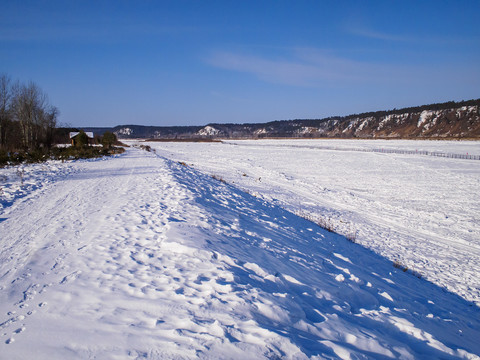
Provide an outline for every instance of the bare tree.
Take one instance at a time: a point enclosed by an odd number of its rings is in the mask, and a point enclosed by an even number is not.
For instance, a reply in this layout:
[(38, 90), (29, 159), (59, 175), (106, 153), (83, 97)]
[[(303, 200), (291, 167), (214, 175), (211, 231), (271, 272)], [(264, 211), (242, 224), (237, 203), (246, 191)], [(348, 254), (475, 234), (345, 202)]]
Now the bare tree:
[(44, 145), (49, 148), (53, 145), (55, 130), (57, 126), (57, 120), (59, 113), (58, 107), (53, 106), (49, 106), (45, 114), (43, 128), (44, 129), (43, 140)]
[(7, 145), (7, 141), (6, 137), (9, 124), (11, 120), (10, 107), (12, 95), (12, 90), (10, 82), (10, 78), (5, 74), (1, 74), (0, 77), (0, 149), (4, 149)]
[(58, 113), (58, 109), (49, 105), (47, 96), (35, 83), (31, 82), (27, 85), (18, 85), (14, 86), (14, 95), (12, 103), (13, 119), (19, 123), (22, 136), (22, 147), (30, 149), (46, 146), (50, 147), (53, 137), (53, 130), (56, 125), (56, 121)]

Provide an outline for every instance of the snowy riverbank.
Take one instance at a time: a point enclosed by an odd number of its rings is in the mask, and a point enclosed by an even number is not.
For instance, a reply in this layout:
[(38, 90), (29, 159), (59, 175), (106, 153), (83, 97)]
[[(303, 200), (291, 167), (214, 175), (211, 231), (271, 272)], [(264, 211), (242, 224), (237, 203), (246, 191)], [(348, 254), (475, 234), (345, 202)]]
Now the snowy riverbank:
[[(16, 198), (0, 211), (0, 354), (10, 359), (117, 358), (233, 358), (285, 358), (289, 359), (370, 357), (383, 358), (473, 358), (480, 353), (480, 309), (460, 297), (393, 267), (392, 262), (294, 215), (266, 198), (254, 196), (217, 180), (193, 167), (169, 160), (174, 149), (168, 147), (164, 155), (131, 149), (118, 158), (68, 163), (69, 176), (60, 175), (25, 196)], [(251, 161), (248, 178), (253, 182), (260, 165), (256, 169)], [(223, 154), (215, 148), (216, 159)], [(197, 160), (203, 155), (197, 148)]]
[(306, 214), (327, 224), (339, 232), (349, 236), (354, 235), (358, 243), (421, 274), (425, 278), (471, 301), (480, 302), (480, 201), (480, 161), (407, 154), (367, 152), (362, 151), (377, 149), (404, 151), (425, 151), (450, 154), (480, 154), (480, 142), (464, 141), (327, 140), (262, 140), (258, 141), (228, 141), (222, 144), (206, 144), (150, 143), (160, 155), (191, 164), (201, 171), (221, 177), (230, 183), (296, 213)]

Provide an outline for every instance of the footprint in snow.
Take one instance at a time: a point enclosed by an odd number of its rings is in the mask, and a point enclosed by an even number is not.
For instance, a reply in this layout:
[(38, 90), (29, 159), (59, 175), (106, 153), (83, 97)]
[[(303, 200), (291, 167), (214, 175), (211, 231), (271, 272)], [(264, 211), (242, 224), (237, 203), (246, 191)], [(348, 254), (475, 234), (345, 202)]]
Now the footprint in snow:
[(26, 329), (23, 325), (22, 327), (15, 330), (14, 333), (17, 334), (18, 334), (26, 330)]
[(66, 276), (61, 280), (60, 284), (65, 284), (76, 279), (81, 273), (81, 271), (76, 271)]
[(1, 329), (5, 328), (18, 321), (21, 321), (25, 319), (25, 316), (23, 315), (19, 315), (14, 317), (13, 317), (9, 319), (2, 323), (0, 323), (0, 329)]

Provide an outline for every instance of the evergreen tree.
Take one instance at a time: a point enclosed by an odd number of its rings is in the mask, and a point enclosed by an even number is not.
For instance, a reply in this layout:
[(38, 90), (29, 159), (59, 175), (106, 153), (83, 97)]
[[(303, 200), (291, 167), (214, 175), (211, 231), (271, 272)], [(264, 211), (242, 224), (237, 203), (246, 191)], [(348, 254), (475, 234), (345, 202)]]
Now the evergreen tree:
[(107, 148), (111, 148), (113, 144), (117, 141), (117, 138), (115, 134), (111, 132), (107, 131), (108, 132), (105, 132), (102, 138), (102, 143), (103, 147)]
[(81, 130), (79, 134), (76, 136), (76, 140), (75, 145), (78, 147), (83, 147), (88, 146), (89, 139), (86, 133), (82, 130)]

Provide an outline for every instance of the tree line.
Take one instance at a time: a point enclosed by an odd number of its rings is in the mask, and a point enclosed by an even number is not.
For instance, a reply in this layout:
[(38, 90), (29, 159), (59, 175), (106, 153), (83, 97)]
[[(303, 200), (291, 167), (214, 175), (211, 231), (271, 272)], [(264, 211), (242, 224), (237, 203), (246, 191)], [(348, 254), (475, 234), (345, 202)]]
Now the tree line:
[(363, 118), (372, 117), (378, 119), (385, 116), (390, 115), (399, 115), (407, 113), (419, 113), (425, 110), (430, 111), (437, 111), (444, 110), (457, 109), (466, 106), (480, 106), (480, 99), (473, 99), (469, 100), (463, 100), (458, 102), (452, 101), (441, 103), (435, 103), (431, 104), (397, 109), (395, 108), (391, 110), (384, 110), (372, 112), (368, 112), (357, 114), (353, 114), (345, 116), (335, 116), (329, 117), (322, 119), (316, 119), (311, 121), (339, 120), (349, 120), (357, 118)]
[(24, 84), (17, 81), (13, 82), (10, 77), (4, 74), (0, 74), (0, 150), (6, 151), (29, 150), (34, 150), (42, 148), (48, 149), (52, 147), (59, 112), (57, 108), (49, 103), (47, 94), (42, 91), (39, 86), (32, 82)]

